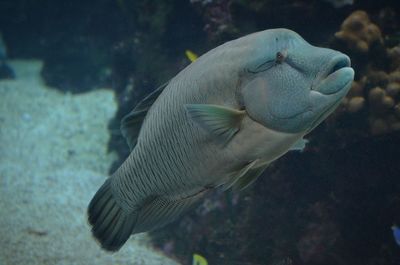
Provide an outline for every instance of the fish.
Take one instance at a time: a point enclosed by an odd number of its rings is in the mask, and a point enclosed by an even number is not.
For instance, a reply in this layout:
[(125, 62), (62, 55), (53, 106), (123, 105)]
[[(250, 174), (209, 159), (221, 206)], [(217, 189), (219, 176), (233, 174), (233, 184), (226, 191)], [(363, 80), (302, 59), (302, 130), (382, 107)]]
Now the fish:
[(186, 50), (185, 53), (186, 57), (188, 58), (190, 62), (193, 62), (197, 60), (198, 59), (198, 55), (192, 51), (190, 50)]
[(355, 75), (348, 56), (335, 50), (313, 46), (296, 33), (288, 29), (278, 28), (254, 33), (225, 43), (209, 51), (190, 64), (169, 81), (152, 92), (136, 105), (121, 121), (121, 131), (132, 151), (118, 169), (108, 178), (95, 194), (88, 206), (87, 214), (92, 234), (104, 250), (113, 252), (119, 250), (131, 235), (157, 229), (175, 220), (197, 204), (208, 194), (216, 189), (240, 191), (253, 184), (271, 163), (292, 149), (297, 150), (305, 145), (304, 136), (324, 120), (340, 103), (351, 87)]
[(400, 246), (400, 229), (397, 225), (393, 225), (391, 228), (393, 232), (393, 234), (395, 241), (397, 244), (398, 245)]
[(208, 263), (205, 257), (204, 257), (200, 255), (195, 253), (194, 255), (193, 253), (193, 258), (192, 265), (208, 265)]

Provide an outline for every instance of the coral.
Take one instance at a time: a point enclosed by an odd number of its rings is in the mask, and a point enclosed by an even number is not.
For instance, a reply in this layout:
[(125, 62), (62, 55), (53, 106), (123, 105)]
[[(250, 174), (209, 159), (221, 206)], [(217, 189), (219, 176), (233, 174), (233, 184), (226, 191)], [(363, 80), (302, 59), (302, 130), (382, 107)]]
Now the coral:
[(351, 49), (361, 53), (367, 53), (371, 45), (382, 42), (382, 38), (380, 30), (377, 25), (373, 24), (370, 20), (367, 13), (364, 11), (356, 11), (346, 18), (341, 27), (341, 30), (335, 34), (336, 38), (342, 41)]
[(387, 47), (383, 40), (388, 37), (382, 36), (381, 31), (377, 25), (371, 22), (366, 12), (362, 11), (356, 11), (345, 19), (341, 27), (340, 31), (335, 34), (335, 38), (334, 45), (338, 46), (347, 53), (355, 62), (355, 68), (357, 75), (357, 80), (353, 84), (349, 93), (342, 103), (341, 111), (346, 113), (353, 114), (361, 113), (366, 114), (359, 117), (360, 119), (364, 118), (369, 128), (368, 135), (378, 135), (400, 130), (400, 117), (399, 113), (400, 103), (400, 44), (393, 47)]
[(351, 98), (348, 103), (348, 111), (352, 113), (360, 111), (364, 106), (365, 102), (365, 100), (364, 98), (359, 96), (354, 96), (356, 97)]
[(387, 73), (383, 71), (377, 71), (371, 70), (359, 80), (355, 81), (352, 86), (351, 90), (342, 104), (342, 106), (347, 113), (359, 113), (365, 110), (370, 129), (369, 133), (372, 135), (377, 135), (400, 130), (400, 114), (399, 110), (400, 106), (400, 69)]

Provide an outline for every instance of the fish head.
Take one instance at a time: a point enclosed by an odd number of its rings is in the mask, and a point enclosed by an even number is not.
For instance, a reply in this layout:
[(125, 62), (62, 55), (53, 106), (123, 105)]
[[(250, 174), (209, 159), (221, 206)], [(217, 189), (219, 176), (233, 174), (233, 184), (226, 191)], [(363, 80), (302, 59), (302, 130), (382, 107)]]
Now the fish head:
[(312, 46), (296, 33), (286, 29), (275, 29), (261, 32), (252, 37), (252, 47), (246, 62), (242, 66), (240, 84), (240, 95), (243, 106), (251, 118), (266, 127), (280, 132), (295, 133), (308, 133), (327, 117), (340, 103), (349, 90), (354, 77), (354, 71), (350, 66), (350, 58), (344, 54), (334, 50)]

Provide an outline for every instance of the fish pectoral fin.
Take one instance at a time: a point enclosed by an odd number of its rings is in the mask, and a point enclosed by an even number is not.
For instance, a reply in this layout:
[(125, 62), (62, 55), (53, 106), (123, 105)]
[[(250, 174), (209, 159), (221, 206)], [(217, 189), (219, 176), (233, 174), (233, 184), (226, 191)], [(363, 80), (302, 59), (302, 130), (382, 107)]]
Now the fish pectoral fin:
[(290, 149), (288, 150), (293, 151), (298, 151), (303, 152), (305, 148), (309, 141), (306, 139), (302, 138), (300, 139), (292, 145)]
[(255, 182), (258, 178), (264, 171), (269, 165), (269, 163), (267, 163), (265, 164), (257, 167), (253, 167), (248, 170), (247, 170), (246, 174), (245, 174), (233, 184), (232, 189), (235, 191), (240, 191), (247, 188), (248, 187)]
[(140, 130), (145, 117), (148, 111), (152, 105), (164, 89), (168, 84), (167, 82), (149, 94), (142, 100), (137, 104), (133, 110), (122, 119), (121, 124), (121, 130), (122, 134), (125, 138), (131, 151), (135, 147)]
[(228, 143), (237, 132), (239, 131), (241, 122), (246, 113), (247, 112), (217, 105), (199, 104), (186, 104), (185, 107), (191, 119), (197, 124), (208, 132), (222, 140), (224, 144)]
[(236, 184), (242, 177), (246, 176), (246, 175), (251, 168), (255, 166), (255, 165), (259, 160), (257, 159), (245, 165), (238, 173), (233, 175), (233, 176), (229, 181), (224, 184), (223, 189), (225, 191), (227, 190)]
[(205, 195), (209, 189), (205, 188), (191, 195), (181, 198), (171, 198), (167, 196), (156, 196), (148, 198), (140, 210), (139, 213), (138, 219), (134, 228), (133, 233), (138, 233), (147, 231), (155, 229), (163, 226), (173, 221), (178, 217), (189, 209)]

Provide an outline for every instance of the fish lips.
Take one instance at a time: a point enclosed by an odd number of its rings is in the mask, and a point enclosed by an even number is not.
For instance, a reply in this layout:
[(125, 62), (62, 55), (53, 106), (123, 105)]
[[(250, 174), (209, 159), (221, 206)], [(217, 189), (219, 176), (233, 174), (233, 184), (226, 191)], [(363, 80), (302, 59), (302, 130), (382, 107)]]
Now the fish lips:
[[(338, 70), (328, 76), (322, 83), (324, 87), (319, 91), (311, 90), (310, 96), (311, 102), (312, 107), (310, 113), (320, 113), (313, 121), (308, 129), (307, 133), (317, 126), (321, 122), (335, 109), (338, 107), (343, 98), (347, 94), (351, 87), (352, 82), (354, 78), (354, 71), (351, 67), (346, 67)], [(340, 78), (338, 77), (340, 74)]]
[(333, 57), (320, 72), (318, 80), (321, 80), (317, 84), (317, 86), (312, 86), (311, 89), (319, 92), (325, 95), (333, 94), (345, 87), (348, 83), (354, 79), (354, 71), (351, 67), (351, 62), (349, 56), (342, 54), (340, 54)]
[(316, 88), (311, 90), (310, 96), (312, 104), (314, 110), (329, 109), (337, 105), (348, 92), (354, 79), (354, 70), (350, 67), (344, 67), (328, 75)]
[(343, 67), (331, 73), (319, 83), (316, 87), (312, 88), (312, 90), (314, 90), (322, 94), (326, 95), (330, 95), (335, 94), (348, 86), (354, 79), (354, 70), (350, 67)]

